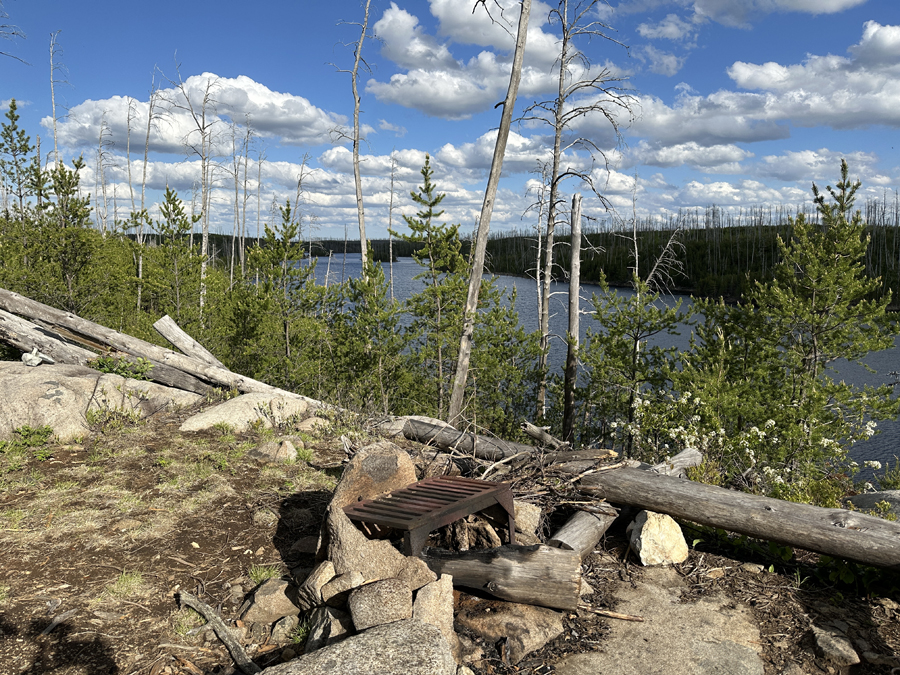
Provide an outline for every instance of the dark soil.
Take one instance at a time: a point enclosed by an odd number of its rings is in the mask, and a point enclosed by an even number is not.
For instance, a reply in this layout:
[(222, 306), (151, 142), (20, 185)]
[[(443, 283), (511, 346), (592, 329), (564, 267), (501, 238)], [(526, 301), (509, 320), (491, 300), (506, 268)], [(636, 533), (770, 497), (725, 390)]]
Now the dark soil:
[[(341, 434), (359, 444), (369, 441), (364, 433), (335, 425), (320, 437), (304, 437), (311, 461), (277, 466), (259, 464), (244, 456), (249, 449), (271, 438), (271, 433), (230, 434), (226, 431), (183, 435), (176, 430), (186, 412), (146, 423), (94, 431), (80, 445), (53, 445), (18, 456), (0, 455), (0, 674), (189, 674), (234, 672), (230, 655), (195, 612), (178, 607), (177, 591), (187, 590), (220, 612), (225, 621), (234, 621), (244, 597), (264, 574), (280, 575), (312, 564), (315, 538), (344, 456)], [(806, 673), (830, 672), (813, 652), (809, 622), (841, 619), (850, 626), (850, 638), (866, 643), (869, 651), (887, 657), (900, 652), (900, 598), (886, 576), (870, 581), (857, 574), (853, 584), (838, 586), (817, 575), (817, 556), (800, 552), (787, 563), (705, 533), (678, 570), (687, 582), (684, 603), (720, 591), (752, 608), (760, 626), (761, 648), (767, 675), (781, 673), (792, 662)], [(612, 620), (581, 610), (566, 615), (564, 634), (514, 667), (505, 665), (495, 645), (479, 644), (484, 657), (468, 665), (477, 673), (550, 673), (560, 655), (602, 648)], [(613, 585), (639, 580), (643, 570), (630, 558), (621, 535), (613, 532), (585, 562), (585, 576), (597, 592), (586, 599), (594, 608), (614, 610)], [(558, 504), (584, 498), (547, 486), (563, 484), (549, 476), (508, 476), (516, 493), (544, 506), (548, 532), (572, 507)], [(248, 630), (244, 642), (250, 656), (263, 668), (302, 652), (302, 644), (271, 644), (267, 630)], [(849, 672), (891, 674), (891, 666), (863, 663)], [(751, 572), (740, 566), (749, 561), (774, 571)]]

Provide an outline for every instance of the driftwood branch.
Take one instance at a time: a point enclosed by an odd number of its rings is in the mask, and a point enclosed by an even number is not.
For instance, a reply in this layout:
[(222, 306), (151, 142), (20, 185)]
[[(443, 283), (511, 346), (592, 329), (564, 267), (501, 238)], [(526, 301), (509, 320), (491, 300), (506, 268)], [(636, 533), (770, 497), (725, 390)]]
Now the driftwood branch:
[(575, 552), (542, 545), (518, 546), (508, 545), (491, 549), (454, 552), (433, 548), (425, 548), (420, 556), (435, 574), (451, 574), (455, 585), (482, 590), (492, 595), (509, 601), (561, 609), (573, 610), (578, 606), (581, 581), (581, 557)]
[(214, 609), (191, 594), (183, 591), (178, 594), (179, 602), (195, 610), (203, 616), (219, 638), (225, 645), (239, 669), (247, 675), (254, 675), (263, 671), (247, 655), (240, 644), (231, 633), (223, 621), (216, 613)]
[(584, 478), (578, 486), (581, 492), (604, 498), (611, 503), (635, 506), (710, 526), (869, 565), (900, 570), (900, 523), (842, 509), (830, 509), (789, 502), (735, 491), (631, 468), (621, 468), (612, 471), (598, 472)]
[(539, 427), (529, 422), (525, 421), (521, 424), (521, 429), (528, 435), (536, 440), (543, 445), (554, 450), (566, 449), (570, 447), (569, 443), (560, 440), (551, 435), (545, 428)]
[(165, 315), (153, 324), (153, 328), (181, 352), (186, 355), (213, 366), (221, 368), (226, 368), (214, 355), (180, 328), (176, 322), (169, 315)]

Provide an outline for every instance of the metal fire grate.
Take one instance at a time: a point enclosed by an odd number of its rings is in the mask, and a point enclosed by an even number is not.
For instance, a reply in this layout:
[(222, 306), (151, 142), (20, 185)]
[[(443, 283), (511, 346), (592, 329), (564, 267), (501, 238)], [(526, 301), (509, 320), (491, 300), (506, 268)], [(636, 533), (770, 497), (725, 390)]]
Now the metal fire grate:
[(497, 503), (507, 512), (510, 543), (515, 544), (515, 523), (513, 498), (508, 484), (459, 477), (441, 476), (422, 480), (394, 492), (369, 500), (360, 501), (344, 507), (345, 514), (352, 520), (396, 529), (404, 532), (404, 546), (406, 555), (419, 555), (430, 532)]

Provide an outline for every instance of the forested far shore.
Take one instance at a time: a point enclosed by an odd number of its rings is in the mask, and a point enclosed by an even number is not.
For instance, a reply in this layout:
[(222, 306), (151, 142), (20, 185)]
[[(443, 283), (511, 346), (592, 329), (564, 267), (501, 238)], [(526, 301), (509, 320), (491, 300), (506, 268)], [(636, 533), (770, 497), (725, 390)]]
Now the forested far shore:
[[(780, 258), (778, 240), (789, 241), (793, 235), (793, 221), (800, 214), (813, 223), (819, 224), (818, 213), (814, 208), (792, 210), (781, 207), (755, 207), (735, 213), (715, 206), (689, 211), (663, 219), (648, 217), (637, 222), (637, 242), (642, 278), (649, 273), (651, 264), (673, 237), (684, 247), (680, 255), (681, 268), (672, 276), (673, 283), (667, 291), (709, 298), (739, 299), (759, 282), (771, 281)], [(866, 275), (880, 280), (880, 295), (892, 292), (891, 311), (900, 311), (900, 199), (895, 191), (879, 199), (868, 200), (861, 208), (868, 243), (864, 259)], [(595, 284), (603, 279), (612, 286), (626, 287), (632, 284), (633, 250), (632, 229), (621, 224), (595, 223), (587, 225), (583, 234), (581, 261), (582, 283)], [(534, 278), (539, 242), (534, 232), (519, 230), (494, 234), (488, 242), (486, 268), (489, 273)], [(361, 255), (359, 239), (314, 239), (302, 243), (306, 256)], [(413, 256), (424, 244), (395, 239), (369, 239), (374, 260), (382, 262)], [(564, 229), (554, 248), (555, 280), (567, 281), (570, 267), (570, 237)], [(210, 233), (211, 255), (230, 259), (236, 242), (234, 236)], [(468, 257), (471, 242), (464, 237), (461, 241), (461, 252)], [(244, 247), (256, 245), (256, 238), (246, 238), (243, 243)]]

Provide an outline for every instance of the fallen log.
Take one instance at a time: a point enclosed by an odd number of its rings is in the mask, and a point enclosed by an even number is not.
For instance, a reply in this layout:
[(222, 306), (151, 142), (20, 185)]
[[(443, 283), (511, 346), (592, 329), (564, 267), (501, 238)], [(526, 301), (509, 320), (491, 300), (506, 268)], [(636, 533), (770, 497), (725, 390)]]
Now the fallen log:
[(562, 464), (570, 462), (596, 460), (618, 457), (618, 453), (610, 449), (583, 449), (585, 450), (553, 452), (547, 453), (542, 457), (543, 464)]
[[(79, 346), (66, 342), (63, 336), (50, 329), (38, 326), (26, 320), (0, 309), (0, 340), (26, 352), (36, 347), (43, 353), (49, 355), (55, 362), (60, 363), (89, 366), (91, 361), (98, 358), (99, 354)], [(182, 371), (149, 359), (148, 360), (154, 367), (146, 374), (149, 379), (161, 384), (204, 395), (213, 389), (210, 385)], [(116, 355), (129, 363), (138, 365), (138, 358), (125, 353)]]
[(618, 516), (618, 512), (611, 506), (607, 504), (602, 504), (605, 512), (598, 513), (583, 511), (576, 512), (563, 526), (559, 531), (548, 540), (547, 545), (553, 547), (577, 552), (582, 560), (593, 551), (599, 541)]
[(225, 368), (223, 364), (209, 351), (180, 328), (176, 322), (169, 315), (165, 315), (153, 324), (153, 328), (181, 352), (188, 356), (216, 367)]
[(489, 549), (453, 552), (435, 548), (425, 548), (420, 556), (435, 574), (451, 574), (455, 585), (482, 590), (492, 595), (508, 601), (574, 611), (578, 607), (581, 584), (581, 557), (575, 552), (536, 544), (527, 546), (510, 545)]
[(581, 492), (618, 504), (634, 506), (742, 534), (857, 562), (862, 564), (900, 570), (900, 524), (849, 510), (824, 508), (784, 501), (735, 491), (631, 468), (620, 468), (610, 471), (594, 473), (582, 479), (578, 487)]
[(321, 402), (234, 373), (224, 368), (213, 366), (193, 358), (110, 329), (67, 312), (56, 309), (7, 290), (0, 288), (0, 309), (63, 328), (133, 356), (147, 359), (155, 364), (169, 366), (211, 384), (230, 389), (236, 389), (242, 393), (257, 392), (299, 398), (321, 408)]
[(483, 459), (491, 461), (502, 460), (523, 452), (533, 453), (536, 449), (532, 446), (481, 435), (460, 431), (440, 420), (421, 416), (408, 416), (399, 419), (405, 420), (403, 427), (403, 434), (407, 439), (426, 444), (432, 444), (444, 450), (454, 450)]
[(555, 450), (571, 447), (569, 443), (560, 440), (551, 435), (546, 429), (537, 426), (529, 422), (525, 421), (521, 425), (521, 429), (527, 434), (545, 446)]

